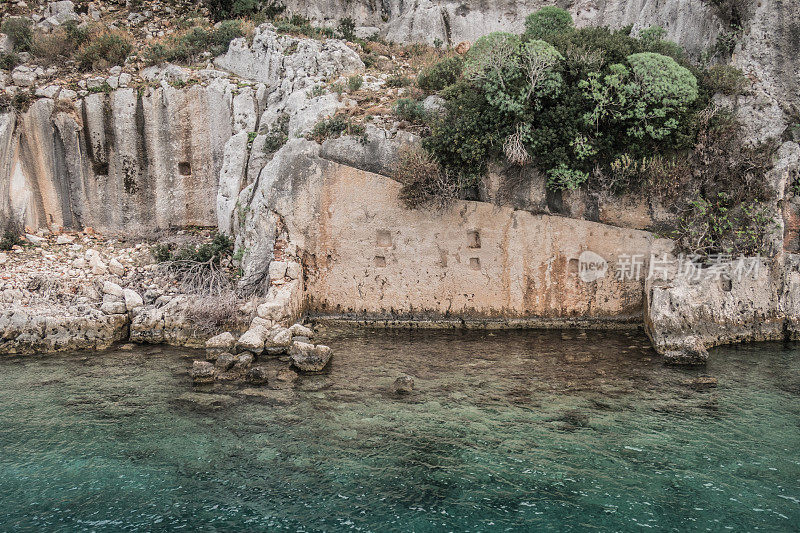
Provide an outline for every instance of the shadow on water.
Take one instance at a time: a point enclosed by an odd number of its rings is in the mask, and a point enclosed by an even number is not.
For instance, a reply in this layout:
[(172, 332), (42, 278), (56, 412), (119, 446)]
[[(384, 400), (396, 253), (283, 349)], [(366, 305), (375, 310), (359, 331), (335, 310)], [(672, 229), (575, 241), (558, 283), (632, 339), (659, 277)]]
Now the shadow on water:
[[(97, 531), (163, 531), (184, 528), (200, 531), (349, 530), (374, 531), (614, 530), (619, 531), (713, 529), (791, 531), (800, 521), (800, 351), (795, 344), (763, 344), (714, 349), (705, 369), (665, 367), (640, 333), (532, 331), (426, 331), (330, 329), (323, 336), (336, 352), (329, 368), (321, 374), (302, 376), (296, 383), (259, 387), (230, 383), (194, 390), (187, 372), (198, 352), (164, 347), (0, 360), (0, 491), (5, 505), (0, 510), (0, 530)], [(403, 374), (414, 378), (415, 391), (402, 397), (394, 392), (394, 380)], [(275, 359), (262, 363), (278, 368), (286, 364)]]

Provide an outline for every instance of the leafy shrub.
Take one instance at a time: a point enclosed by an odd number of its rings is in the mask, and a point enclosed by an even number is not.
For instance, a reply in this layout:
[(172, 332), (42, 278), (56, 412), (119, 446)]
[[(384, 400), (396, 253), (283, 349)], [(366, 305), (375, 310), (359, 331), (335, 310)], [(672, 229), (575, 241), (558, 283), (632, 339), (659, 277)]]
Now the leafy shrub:
[(705, 83), (711, 93), (719, 93), (731, 96), (742, 94), (745, 90), (748, 84), (748, 80), (741, 70), (735, 67), (728, 65), (716, 65), (708, 69), (705, 74)]
[(393, 88), (407, 87), (407, 86), (411, 85), (411, 80), (409, 77), (399, 74), (395, 74), (387, 78), (385, 83), (386, 87)]
[(477, 89), (465, 81), (461, 81), (443, 91), (442, 95), (445, 99), (444, 113), (436, 118), (431, 125), (432, 134), (423, 140), (423, 146), (430, 151), (444, 168), (461, 177), (460, 182), (468, 186), (475, 182), (486, 170), (489, 160), (497, 154), (496, 148), (510, 132), (510, 125), (500, 111), (489, 104), (482, 90)]
[(322, 28), (314, 26), (307, 20), (298, 15), (294, 15), (288, 20), (281, 20), (275, 23), (275, 27), (277, 32), (298, 35), (303, 35), (312, 38), (333, 38), (335, 34), (334, 30), (330, 28)]
[(4, 92), (0, 92), (0, 111), (6, 111), (13, 109), (21, 113), (27, 111), (36, 98), (34, 94), (31, 90), (17, 90), (12, 97)]
[(328, 138), (337, 137), (343, 134), (352, 135), (363, 135), (365, 131), (363, 126), (352, 122), (348, 119), (341, 115), (336, 115), (332, 117), (321, 121), (316, 124), (308, 135), (308, 137), (320, 143)]
[(212, 18), (216, 21), (220, 21), (254, 14), (258, 9), (260, 4), (260, 0), (203, 0), (203, 4), (207, 7)]
[(211, 263), (218, 264), (223, 257), (230, 256), (233, 251), (233, 240), (229, 237), (223, 234), (217, 233), (210, 242), (198, 244), (186, 244), (175, 250), (168, 245), (162, 243), (156, 245), (151, 248), (151, 252), (157, 262), (178, 262)]
[(15, 67), (21, 63), (20, 57), (14, 52), (8, 53), (0, 53), (0, 69), (12, 71)]
[(364, 80), (362, 76), (358, 75), (353, 75), (348, 78), (348, 90), (352, 92), (358, 91), (362, 87)]
[(356, 41), (355, 28), (355, 24), (354, 20), (350, 17), (346, 17), (342, 19), (337, 27), (338, 34), (340, 35), (342, 39), (349, 41)]
[(425, 119), (427, 114), (422, 103), (411, 98), (401, 98), (396, 103), (394, 107), (394, 113), (403, 120), (406, 120), (410, 122), (423, 122)]
[(11, 39), (13, 46), (13, 50), (19, 52), (30, 52), (33, 46), (33, 24), (30, 19), (22, 17), (10, 17), (2, 23), (1, 30), (5, 34)]
[(282, 113), (271, 127), (265, 137), (264, 148), (263, 146), (264, 153), (268, 155), (277, 152), (288, 140), (288, 133), (289, 115), (285, 113)]
[(130, 40), (123, 34), (116, 30), (104, 29), (90, 36), (88, 42), (79, 53), (78, 58), (82, 68), (86, 68), (103, 69), (111, 66), (123, 64), (125, 60), (131, 52), (133, 47)]
[(559, 166), (548, 171), (548, 187), (554, 190), (565, 190), (563, 189), (573, 190), (579, 188), (589, 177), (587, 173), (577, 170), (571, 169), (564, 164), (559, 165)]
[(460, 76), (463, 68), (463, 60), (457, 56), (444, 59), (424, 69), (417, 78), (417, 85), (422, 89), (428, 91), (439, 91), (456, 82)]
[(215, 56), (226, 52), (231, 41), (244, 35), (241, 21), (229, 20), (220, 23), (215, 27), (195, 26), (183, 33), (169, 39), (166, 44), (160, 43), (149, 46), (145, 53), (145, 59), (150, 65), (166, 61), (173, 62), (193, 62), (204, 52), (208, 52)]
[(22, 225), (14, 219), (8, 219), (3, 225), (2, 234), (2, 238), (0, 238), (0, 251), (10, 251), (14, 246), (23, 245), (24, 243), (21, 236), (22, 234)]
[(594, 103), (593, 109), (584, 115), (585, 121), (599, 132), (604, 124), (609, 123), (623, 127), (627, 136), (641, 138), (646, 135), (653, 139), (665, 139), (679, 127), (677, 114), (685, 112), (698, 96), (697, 80), (692, 73), (669, 57), (649, 52), (633, 54), (627, 58), (631, 69), (621, 64), (610, 65), (609, 74), (590, 73), (588, 79), (580, 82), (579, 86), (583, 88), (586, 98)]
[(84, 45), (90, 40), (91, 33), (88, 25), (78, 25), (76, 21), (69, 20), (59, 27), (55, 28), (50, 34), (40, 33), (35, 35), (31, 51), (38, 58), (51, 62), (55, 61), (59, 58), (70, 58)]
[(563, 9), (552, 6), (546, 6), (528, 16), (525, 21), (525, 32), (522, 37), (526, 40), (535, 39), (546, 39), (556, 35), (565, 33), (569, 31), (573, 28), (573, 21), (569, 12)]

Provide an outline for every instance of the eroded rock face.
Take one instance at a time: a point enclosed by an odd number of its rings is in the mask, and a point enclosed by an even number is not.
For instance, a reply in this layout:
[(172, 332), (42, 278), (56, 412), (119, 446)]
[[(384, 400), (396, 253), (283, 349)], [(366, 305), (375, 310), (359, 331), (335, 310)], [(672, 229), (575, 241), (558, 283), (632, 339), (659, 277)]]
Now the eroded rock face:
[(216, 60), (217, 66), (244, 78), (279, 87), (286, 95), (301, 89), (308, 89), (314, 80), (338, 75), (344, 72), (363, 72), (364, 66), (358, 55), (341, 41), (333, 39), (322, 41), (307, 39), (300, 39), (291, 36), (277, 34), (271, 24), (265, 24), (257, 27), (251, 45), (244, 37), (232, 41), (226, 54)]
[(107, 348), (114, 343), (126, 339), (129, 320), (122, 303), (122, 313), (106, 313), (88, 306), (77, 306), (65, 311), (49, 312), (43, 309), (34, 310), (8, 305), (0, 314), (0, 353), (14, 354), (45, 353), (87, 349), (98, 350)]
[(13, 114), (0, 117), (0, 190), (4, 198), (0, 208), (5, 218), (11, 213), (31, 228), (55, 226), (77, 229), (90, 226), (100, 231), (134, 231), (190, 225), (210, 225), (216, 223), (215, 205), (207, 200), (216, 196), (224, 146), (232, 131), (232, 86), (213, 84), (207, 87), (196, 86), (183, 90), (164, 86), (140, 95), (133, 89), (121, 89), (108, 94), (92, 94), (69, 109), (46, 98), (37, 100), (27, 112), (16, 118), (16, 127), (9, 133), (9, 124), (15, 123)]
[(800, 319), (800, 300), (797, 296), (800, 286), (800, 256), (793, 254), (783, 254), (771, 259), (750, 258), (724, 264), (726, 272), (734, 273), (729, 278), (708, 272), (686, 275), (671, 271), (666, 279), (648, 280), (645, 289), (647, 298), (645, 312), (646, 330), (656, 350), (665, 356), (666, 360), (678, 364), (702, 364), (708, 356), (706, 350), (714, 346), (741, 342), (792, 339), (798, 338)]
[[(299, 13), (320, 23), (334, 25), (336, 21), (348, 16), (352, 17), (359, 26), (365, 26), (363, 34), (377, 31), (388, 39), (397, 42), (426, 42), (432, 44), (437, 40), (453, 46), (462, 41), (472, 41), (493, 31), (521, 32), (524, 28), (524, 17), (546, 5), (554, 5), (555, 2), (543, 0), (503, 0), (488, 2), (473, 0), (458, 1), (426, 0), (407, 2), (400, 0), (389, 0), (377, 3), (366, 0), (357, 0), (346, 3), (323, 0), (312, 1), (289, 0), (285, 3), (290, 12)], [(714, 7), (701, 0), (667, 0), (663, 2), (654, 2), (647, 0), (575, 0), (556, 4), (571, 11), (577, 25), (608, 25), (616, 29), (632, 24), (635, 30), (658, 24), (667, 30), (669, 39), (679, 42), (692, 53), (698, 55), (714, 41), (723, 24), (715, 15)]]

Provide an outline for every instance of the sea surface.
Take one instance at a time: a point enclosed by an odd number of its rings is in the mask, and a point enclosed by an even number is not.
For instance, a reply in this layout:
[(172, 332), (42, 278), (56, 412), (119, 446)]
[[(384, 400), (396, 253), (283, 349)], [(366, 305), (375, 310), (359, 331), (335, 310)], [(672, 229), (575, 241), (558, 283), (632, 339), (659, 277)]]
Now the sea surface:
[[(443, 531), (800, 531), (800, 346), (793, 344), (753, 344), (712, 350), (709, 364), (702, 369), (664, 367), (642, 333), (531, 331), (378, 331), (340, 329), (325, 333), (335, 355), (325, 374), (301, 376), (294, 384), (224, 385), (203, 390), (193, 388), (187, 371), (201, 352), (165, 347), (0, 359), (0, 531)], [(413, 376), (416, 390), (406, 397), (394, 393), (393, 382), (400, 375)]]

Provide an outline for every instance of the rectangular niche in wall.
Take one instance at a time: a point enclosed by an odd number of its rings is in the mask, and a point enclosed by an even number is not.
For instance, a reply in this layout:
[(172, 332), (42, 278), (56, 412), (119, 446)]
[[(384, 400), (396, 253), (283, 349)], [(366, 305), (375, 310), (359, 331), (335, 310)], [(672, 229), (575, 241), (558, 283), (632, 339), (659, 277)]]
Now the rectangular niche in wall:
[(468, 247), (478, 249), (476, 248), (481, 248), (481, 244), (480, 235), (479, 231), (476, 230), (468, 232)]
[(189, 162), (179, 162), (178, 166), (179, 174), (185, 176), (191, 175), (191, 166)]
[(374, 266), (378, 268), (384, 268), (386, 265), (386, 258), (383, 256), (375, 256), (374, 259)]
[(376, 237), (376, 242), (378, 247), (385, 247), (387, 248), (392, 246), (392, 239), (390, 231), (386, 230), (377, 230)]
[(480, 270), (480, 259), (476, 257), (469, 259), (469, 265), (472, 270)]

